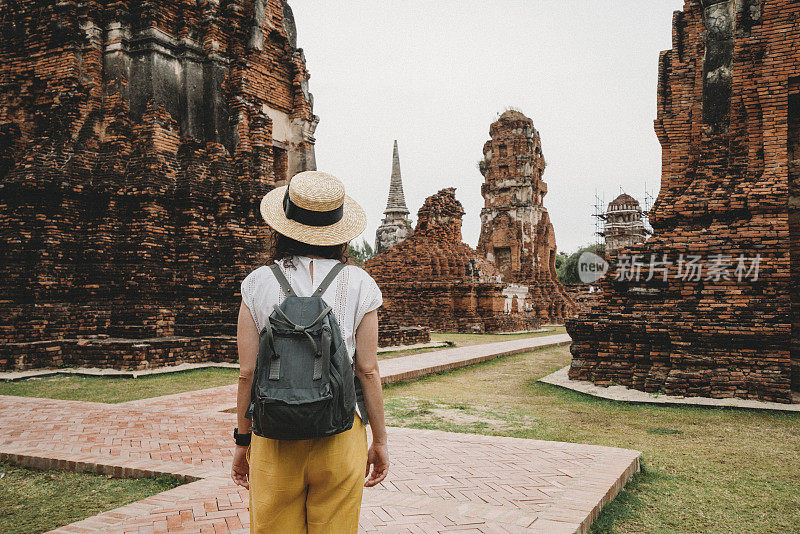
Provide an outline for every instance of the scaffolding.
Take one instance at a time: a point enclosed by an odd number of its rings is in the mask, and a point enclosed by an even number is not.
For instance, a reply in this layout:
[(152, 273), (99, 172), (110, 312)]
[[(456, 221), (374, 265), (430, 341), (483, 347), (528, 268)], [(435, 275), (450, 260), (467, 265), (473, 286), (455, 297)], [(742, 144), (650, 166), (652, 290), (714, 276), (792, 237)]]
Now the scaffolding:
[(642, 212), (643, 217), (643, 221), (647, 235), (649, 236), (653, 234), (652, 226), (650, 223), (650, 213), (654, 203), (655, 198), (650, 192), (647, 181), (645, 183), (644, 204), (644, 208)]
[[(595, 189), (593, 211), (592, 215), (594, 226), (594, 243), (595, 247), (605, 248), (606, 230), (608, 219), (608, 205), (603, 194), (602, 198)], [(651, 193), (648, 185), (645, 181), (645, 187), (643, 203), (639, 206), (644, 209), (634, 211), (641, 214), (644, 230), (645, 240), (653, 234), (652, 226), (649, 221), (650, 217), (650, 213), (655, 199)], [(626, 194), (621, 185), (619, 188), (619, 195)], [(627, 225), (617, 222), (615, 227), (619, 228)], [(616, 216), (625, 212), (618, 210), (614, 212)], [(637, 223), (633, 222), (629, 224), (632, 228)]]
[(593, 218), (594, 224), (594, 236), (595, 242), (594, 244), (596, 249), (604, 248), (605, 242), (606, 203), (603, 195), (602, 199), (598, 194), (597, 190), (595, 190), (594, 199), (595, 197)]

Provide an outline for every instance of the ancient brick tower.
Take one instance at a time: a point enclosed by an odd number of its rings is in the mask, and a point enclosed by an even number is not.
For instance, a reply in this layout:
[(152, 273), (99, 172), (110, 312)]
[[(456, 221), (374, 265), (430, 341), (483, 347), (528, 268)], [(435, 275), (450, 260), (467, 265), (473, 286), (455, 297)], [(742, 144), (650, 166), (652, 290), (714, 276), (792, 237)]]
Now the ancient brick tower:
[(235, 328), (239, 281), (254, 267), (265, 231), (257, 207), (262, 194), (298, 171), (314, 167), (314, 117), (303, 53), (296, 46), (296, 32), (290, 7), (280, 0), (213, 2), (41, 2), (32, 0), (0, 3), (0, 221), (0, 296), (4, 311), (0, 319), (0, 369), (71, 365), (143, 367), (185, 361), (236, 359)]
[(606, 251), (616, 250), (646, 241), (646, 231), (643, 221), (643, 214), (639, 202), (629, 195), (622, 193), (609, 204), (605, 216), (603, 233)]
[(526, 330), (537, 326), (536, 316), (529, 310), (530, 304), (525, 298), (527, 290), (521, 291), (519, 286), (501, 281), (499, 273), (491, 263), (462, 241), (461, 227), (464, 211), (462, 205), (455, 197), (455, 188), (448, 188), (428, 197), (419, 211), (416, 227), (410, 236), (387, 251), (366, 262), (365, 268), (375, 279), (383, 293), (384, 303), (381, 309), (381, 323), (404, 326), (420, 325), (440, 330), (473, 331), (511, 331)]
[(512, 282), (526, 285), (530, 293), (529, 297), (539, 318), (545, 322), (561, 321), (575, 312), (575, 305), (557, 280), (555, 267), (556, 245), (553, 227), (543, 201), (548, 188), (542, 177), (545, 167), (539, 134), (530, 118), (515, 110), (508, 110), (490, 128), (491, 139), (483, 147), (484, 158), (480, 163), (480, 169), (485, 179), (481, 189), (486, 204), (481, 213), (482, 227), (477, 249), (479, 253), (494, 263), (506, 282)]
[[(614, 382), (645, 391), (692, 396), (753, 398), (788, 403), (799, 388), (798, 361), (798, 288), (800, 284), (800, 226), (798, 222), (798, 159), (800, 136), (800, 2), (793, 0), (750, 0), (690, 1), (673, 17), (673, 48), (661, 54), (655, 129), (664, 151), (661, 190), (649, 217), (655, 232), (648, 242), (609, 254), (610, 270), (602, 282), (603, 300), (593, 311), (567, 323), (573, 341), (570, 377), (605, 384)], [(628, 276), (632, 259), (622, 256), (641, 255), (643, 274), (656, 273), (652, 280)], [(685, 277), (685, 260), (697, 255), (704, 270)], [(760, 257), (757, 273), (753, 270), (755, 257)]]
[(388, 199), (381, 226), (376, 230), (375, 253), (380, 254), (404, 239), (411, 233), (411, 224), (408, 218), (409, 211), (405, 201), (402, 182), (397, 141), (394, 140), (392, 169)]

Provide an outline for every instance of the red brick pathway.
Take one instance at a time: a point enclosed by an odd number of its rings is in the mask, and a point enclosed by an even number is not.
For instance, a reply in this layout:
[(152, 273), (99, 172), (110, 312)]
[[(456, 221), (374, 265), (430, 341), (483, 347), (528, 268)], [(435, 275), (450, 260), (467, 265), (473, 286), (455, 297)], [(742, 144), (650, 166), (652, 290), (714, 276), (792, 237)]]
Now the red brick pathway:
[[(156, 533), (161, 532), (248, 532), (247, 492), (235, 486), (228, 477), (232, 447), (230, 435), (236, 416), (223, 411), (235, 406), (234, 386), (223, 387), (114, 405), (97, 403), (0, 396), (0, 457), (27, 465), (81, 470), (131, 476), (149, 476), (155, 473), (171, 473), (191, 481), (185, 485), (63, 527), (54, 532)], [(363, 532), (432, 533), (444, 532), (479, 533), (537, 532), (552, 534), (586, 532), (602, 505), (611, 500), (640, 465), (638, 451), (564, 443), (396, 428), (389, 428), (392, 471), (384, 483), (365, 492), (360, 525)]]

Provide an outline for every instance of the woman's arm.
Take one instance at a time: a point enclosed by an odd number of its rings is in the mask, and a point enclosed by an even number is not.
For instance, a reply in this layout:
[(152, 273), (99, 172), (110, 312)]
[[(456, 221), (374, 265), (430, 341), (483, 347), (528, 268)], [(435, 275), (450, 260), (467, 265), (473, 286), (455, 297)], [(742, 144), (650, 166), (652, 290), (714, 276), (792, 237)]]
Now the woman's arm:
[[(368, 452), (365, 487), (371, 487), (383, 481), (388, 473), (388, 450), (381, 382), (377, 358), (378, 334), (378, 322), (377, 309), (365, 314), (356, 331), (356, 373), (361, 383), (365, 401), (368, 420), (372, 430), (373, 439)], [(373, 466), (370, 474), (370, 465)]]
[[(244, 417), (250, 403), (251, 388), (258, 350), (259, 338), (257, 329), (249, 309), (242, 300), (239, 311), (237, 327), (237, 342), (240, 370), (238, 381), (237, 400), (237, 425), (239, 434), (247, 434), (250, 430), (250, 420)], [(249, 467), (246, 456), (247, 447), (237, 445), (235, 448), (231, 476), (236, 483), (249, 489)]]

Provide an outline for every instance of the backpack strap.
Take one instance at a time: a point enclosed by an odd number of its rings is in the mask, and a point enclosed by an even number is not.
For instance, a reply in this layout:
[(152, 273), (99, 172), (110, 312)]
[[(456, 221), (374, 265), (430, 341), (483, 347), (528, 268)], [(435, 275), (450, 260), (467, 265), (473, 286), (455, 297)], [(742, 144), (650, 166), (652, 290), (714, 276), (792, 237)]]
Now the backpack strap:
[[(314, 348), (315, 356), (315, 361), (313, 373), (313, 380), (319, 380), (322, 375), (323, 354), (329, 356), (330, 332), (323, 332), (323, 350), (321, 351), (312, 337), (306, 330), (320, 324), (332, 309), (329, 305), (321, 313), (313, 322), (306, 326), (294, 324), (283, 312), (277, 304), (273, 307), (282, 320), (299, 332), (305, 333)], [(272, 354), (269, 367), (269, 380), (276, 380), (280, 379), (280, 357), (275, 350), (270, 320), (267, 318), (266, 330)], [(334, 266), (312, 295), (321, 297), (345, 265), (340, 262)], [(277, 264), (272, 264), (270, 268), (287, 296), (296, 296), (284, 274)]]
[[(345, 265), (340, 262), (333, 266), (331, 270), (315, 291), (313, 295), (316, 296), (321, 296), (327, 289)], [(296, 294), (290, 285), (283, 272), (277, 264), (274, 264), (269, 267), (272, 271), (284, 292), (289, 296), (296, 296)]]
[(345, 265), (340, 262), (333, 266), (328, 274), (313, 294), (313, 296), (321, 296), (328, 288), (333, 281)]
[(296, 296), (295, 292), (291, 287), (283, 272), (277, 264), (272, 264), (270, 268), (280, 285), (280, 286), (286, 294), (288, 296)]
[[(266, 328), (268, 340), (271, 351), (271, 357), (269, 363), (269, 380), (279, 380), (280, 376), (280, 357), (275, 348), (271, 322), (268, 315), (266, 319)], [(295, 294), (284, 274), (277, 264), (272, 264), (270, 268), (281, 287), (287, 296), (294, 296)]]
[(269, 346), (271, 353), (269, 363), (269, 380), (278, 380), (280, 377), (280, 360), (274, 345), (274, 339), (271, 322), (268, 315), (266, 318), (265, 332), (267, 336)]

